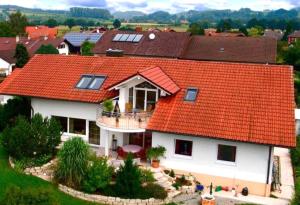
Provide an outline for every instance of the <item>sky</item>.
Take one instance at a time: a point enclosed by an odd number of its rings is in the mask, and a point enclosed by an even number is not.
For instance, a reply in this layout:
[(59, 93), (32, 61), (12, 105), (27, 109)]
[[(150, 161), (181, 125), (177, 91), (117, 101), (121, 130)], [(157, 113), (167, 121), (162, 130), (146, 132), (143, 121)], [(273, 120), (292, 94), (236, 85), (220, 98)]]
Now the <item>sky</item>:
[(162, 10), (167, 11), (171, 13), (175, 13), (189, 10), (193, 9), (198, 10), (202, 10), (207, 8), (214, 9), (228, 9), (237, 10), (241, 8), (248, 8), (259, 11), (268, 9), (271, 10), (282, 8), (286, 9), (290, 9), (296, 7), (300, 7), (300, 0), (0, 0), (0, 5), (15, 5), (32, 8), (51, 9), (62, 9), (66, 10), (70, 8), (75, 6), (82, 7), (91, 7), (106, 8), (112, 11), (127, 11), (132, 10), (141, 11), (145, 13), (150, 13), (155, 11)]

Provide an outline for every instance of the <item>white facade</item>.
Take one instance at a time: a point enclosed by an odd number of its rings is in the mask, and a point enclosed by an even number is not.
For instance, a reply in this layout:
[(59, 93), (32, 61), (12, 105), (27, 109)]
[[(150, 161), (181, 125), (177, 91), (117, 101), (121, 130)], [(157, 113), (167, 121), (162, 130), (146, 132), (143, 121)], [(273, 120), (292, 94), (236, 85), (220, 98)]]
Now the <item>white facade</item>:
[(3, 73), (1, 72), (5, 73), (6, 76), (10, 74), (12, 72), (12, 68), (14, 65), (15, 64), (11, 64), (1, 58), (0, 59), (0, 73)]
[[(161, 164), (169, 168), (202, 174), (250, 181), (262, 183), (266, 183), (267, 178), (269, 155), (269, 146), (229, 141), (220, 140), (172, 134), (153, 132), (152, 135), (152, 146), (156, 146), (161, 145), (165, 147), (167, 151), (166, 154), (166, 158), (161, 160)], [(236, 163), (221, 161), (217, 161), (218, 146), (219, 144), (236, 146)], [(189, 140), (193, 142), (192, 149), (192, 156), (175, 155), (175, 139)], [(269, 180), (271, 183), (271, 174), (272, 166), (270, 166)], [(270, 165), (273, 164), (271, 156)]]
[(62, 42), (57, 48), (59, 52), (59, 54), (65, 55), (69, 55), (69, 48), (68, 44), (67, 44), (64, 42)]

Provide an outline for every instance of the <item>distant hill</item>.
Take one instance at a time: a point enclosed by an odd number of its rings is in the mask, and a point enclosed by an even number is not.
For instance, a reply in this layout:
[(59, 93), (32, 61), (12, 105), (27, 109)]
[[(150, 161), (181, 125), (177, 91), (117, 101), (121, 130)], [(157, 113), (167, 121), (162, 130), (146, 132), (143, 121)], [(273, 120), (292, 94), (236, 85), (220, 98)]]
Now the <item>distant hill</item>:
[(113, 14), (114, 18), (127, 20), (131, 20), (132, 18), (146, 15), (145, 13), (138, 11), (127, 11), (121, 12), (123, 11), (118, 11), (114, 13)]

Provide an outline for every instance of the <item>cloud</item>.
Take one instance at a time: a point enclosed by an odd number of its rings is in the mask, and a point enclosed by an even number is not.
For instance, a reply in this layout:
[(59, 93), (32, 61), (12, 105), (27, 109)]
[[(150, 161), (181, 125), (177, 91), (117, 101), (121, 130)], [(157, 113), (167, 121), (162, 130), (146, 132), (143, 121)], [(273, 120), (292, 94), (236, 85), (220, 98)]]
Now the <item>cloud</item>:
[(236, 10), (247, 7), (253, 10), (280, 9), (279, 8), (289, 9), (300, 6), (300, 0), (251, 0), (247, 1), (233, 0), (25, 0), (0, 0), (0, 5), (8, 4), (13, 5), (17, 5), (25, 7), (48, 9), (68, 9), (75, 6), (84, 7), (95, 7), (106, 8), (112, 11), (119, 11), (138, 10), (147, 13), (151, 13), (155, 11), (162, 10), (167, 11), (171, 13), (175, 13), (190, 10), (203, 10), (207, 8), (214, 9), (231, 9)]
[(106, 7), (107, 5), (106, 0), (67, 0), (66, 2), (68, 6), (72, 6), (85, 7)]

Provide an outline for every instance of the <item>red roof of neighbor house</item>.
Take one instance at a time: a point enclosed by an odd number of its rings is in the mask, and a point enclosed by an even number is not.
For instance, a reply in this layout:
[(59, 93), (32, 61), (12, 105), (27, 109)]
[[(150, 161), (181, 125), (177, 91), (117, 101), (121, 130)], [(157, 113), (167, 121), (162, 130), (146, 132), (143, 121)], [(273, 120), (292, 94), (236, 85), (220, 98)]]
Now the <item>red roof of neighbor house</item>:
[(226, 61), (233, 62), (240, 62), (263, 63), (276, 63), (277, 47), (277, 42), (275, 39), (263, 37), (228, 37), (206, 36), (192, 36), (187, 46), (180, 57), (184, 59), (199, 60)]
[[(139, 71), (151, 67), (158, 67), (176, 83), (181, 89), (174, 95), (160, 98), (153, 114), (148, 124), (147, 129), (160, 132), (166, 132), (212, 138), (278, 146), (291, 147), (295, 146), (293, 71), (290, 66), (215, 62), (206, 62), (186, 60), (130, 57), (97, 57), (46, 55), (36, 55), (21, 71), (15, 72), (4, 83), (0, 88), (0, 93), (45, 98), (98, 103), (107, 98), (116, 95), (106, 88)], [(81, 90), (74, 88), (82, 74), (97, 74), (108, 76), (99, 91), (91, 90)], [(183, 101), (187, 87), (196, 87), (199, 91), (195, 102)]]
[(25, 30), (29, 37), (32, 38), (47, 37), (51, 38), (55, 38), (58, 32), (58, 30), (55, 26), (55, 28), (50, 28), (47, 26), (27, 26)]
[(298, 31), (295, 31), (291, 34), (287, 37), (296, 38), (300, 38), (300, 30), (296, 30)]

